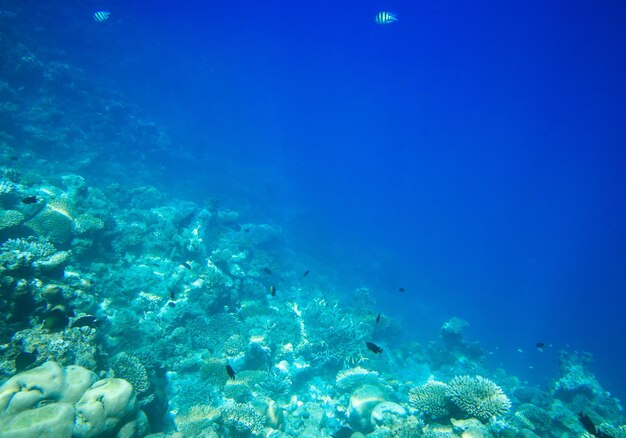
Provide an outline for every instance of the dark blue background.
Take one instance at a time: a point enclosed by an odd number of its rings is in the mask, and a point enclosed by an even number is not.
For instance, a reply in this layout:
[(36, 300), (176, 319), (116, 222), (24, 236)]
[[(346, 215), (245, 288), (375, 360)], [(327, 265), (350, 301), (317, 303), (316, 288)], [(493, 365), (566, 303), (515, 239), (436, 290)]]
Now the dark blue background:
[[(170, 128), (177, 147), (196, 160), (188, 175), (177, 175), (170, 183), (197, 199), (212, 193), (246, 205), (252, 217), (282, 222), (295, 244), (345, 275), (346, 283), (372, 285), (384, 311), (406, 317), (405, 335), (422, 340), (432, 339), (442, 322), (455, 315), (473, 324), (468, 334), (494, 352), (493, 363), (536, 382), (556, 375), (556, 350), (562, 348), (591, 351), (597, 359), (593, 367), (606, 389), (624, 396), (626, 253), (626, 3), (619, 1), (477, 2), (351, 1), (224, 1), (150, 2), (104, 1), (82, 2), (71, 11), (72, 27), (62, 26), (57, 37), (70, 58)], [(380, 9), (396, 12), (400, 21), (387, 27), (374, 24), (374, 16)], [(90, 14), (99, 9), (111, 10), (111, 20), (94, 24)], [(543, 354), (533, 348), (538, 341), (555, 345)], [(49, 21), (54, 8), (41, 13)]]

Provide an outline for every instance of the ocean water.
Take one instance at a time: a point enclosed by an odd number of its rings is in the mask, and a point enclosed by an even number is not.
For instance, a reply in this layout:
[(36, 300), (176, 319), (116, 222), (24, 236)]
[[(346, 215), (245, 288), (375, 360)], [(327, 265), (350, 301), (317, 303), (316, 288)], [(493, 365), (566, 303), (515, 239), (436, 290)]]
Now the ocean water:
[[(43, 283), (71, 284), (67, 272), (74, 269), (95, 285), (91, 300), (73, 299), (73, 310), (109, 321), (93, 335), (100, 355), (92, 368), (103, 378), (120, 352), (142, 359), (149, 373), (162, 374), (160, 408), (145, 404), (152, 431), (168, 434), (187, 428), (181, 418), (195, 405), (260, 404), (261, 396), (231, 396), (217, 384), (206, 388), (209, 398), (180, 396), (205, 368), (192, 361), (231, 363), (239, 375), (288, 363), (285, 379), (294, 382), (289, 391), (272, 395), (284, 411), (283, 436), (304, 436), (307, 427), (291, 397), (325, 408), (330, 421), (317, 428), (319, 436), (333, 436), (343, 425), (359, 431), (348, 407), (351, 390), (333, 387), (337, 372), (350, 367), (336, 358), (315, 367), (321, 356), (298, 351), (299, 326), (286, 323), (282, 337), (267, 328), (260, 352), (247, 350), (248, 338), (263, 329), (251, 320), (265, 315), (269, 325), (296, 318), (300, 308), (313, 345), (346, 342), (357, 337), (367, 360), (359, 365), (398, 381), (386, 397), (429, 425), (436, 424), (407, 399), (411, 387), (424, 384), (430, 375), (443, 382), (464, 374), (480, 374), (498, 383), (514, 404), (502, 420), (521, 435), (514, 413), (531, 402), (519, 393), (537, 387), (553, 423), (534, 426), (538, 436), (583, 432), (574, 415), (588, 407), (595, 423), (624, 424), (618, 402), (626, 397), (626, 323), (624, 317), (626, 279), (626, 6), (620, 2), (408, 2), (283, 2), (0, 1), (2, 109), (0, 124), (1, 167), (31, 175), (18, 181), (20, 195), (33, 194), (51, 204), (55, 196), (45, 184), (71, 192), (63, 175), (79, 175), (95, 194), (75, 196), (78, 210), (104, 220), (101, 234), (71, 240), (56, 246), (73, 252), (61, 273), (44, 275)], [(3, 329), (2, 343), (14, 345), (21, 330), (35, 330), (53, 306), (43, 300), (27, 311), (11, 304), (20, 274), (30, 283), (35, 276), (4, 270), (4, 311), (29, 313), (30, 321)], [(232, 333), (214, 338), (216, 346), (194, 341), (185, 305), (204, 309), (198, 320), (224, 318)], [(193, 282), (217, 265), (225, 292), (207, 304), (195, 294)], [(0, 229), (2, 241), (47, 234), (24, 226), (32, 214), (15, 199), (0, 206), (27, 216), (19, 231)], [(227, 413), (205, 427), (225, 436), (257, 436), (229, 423)], [(116, 340), (130, 325), (123, 312), (145, 314), (133, 329), (139, 341), (126, 349)], [(336, 335), (337, 326), (323, 323), (336, 302), (344, 322), (353, 313), (356, 327)], [(460, 338), (446, 339), (442, 326), (454, 316), (470, 323)], [(6, 347), (0, 382), (14, 374), (15, 349)], [(147, 265), (164, 276), (163, 284), (146, 282), (139, 268)], [(396, 13), (399, 21), (381, 26), (373, 19), (380, 10)], [(157, 311), (136, 297), (147, 291), (163, 301)], [(593, 362), (568, 375), (568, 363), (593, 356)], [(556, 399), (567, 407), (571, 419), (557, 423)], [(143, 349), (160, 338), (166, 340), (149, 361)], [(162, 214), (180, 218), (161, 224), (150, 213), (167, 205)], [(383, 355), (366, 350), (363, 340), (383, 346)], [(407, 430), (411, 426), (398, 420), (384, 430)], [(110, 11), (109, 18), (99, 23), (91, 16), (97, 11)], [(363, 426), (361, 431), (386, 436), (381, 428)], [(169, 319), (168, 299), (181, 314)], [(564, 378), (578, 379), (563, 395)], [(290, 342), (297, 348), (289, 360), (284, 348)], [(293, 371), (299, 363), (315, 373)], [(181, 341), (170, 332), (185, 328)], [(239, 335), (239, 350), (229, 344)], [(128, 243), (136, 231), (140, 243)], [(384, 328), (374, 321), (380, 312)]]

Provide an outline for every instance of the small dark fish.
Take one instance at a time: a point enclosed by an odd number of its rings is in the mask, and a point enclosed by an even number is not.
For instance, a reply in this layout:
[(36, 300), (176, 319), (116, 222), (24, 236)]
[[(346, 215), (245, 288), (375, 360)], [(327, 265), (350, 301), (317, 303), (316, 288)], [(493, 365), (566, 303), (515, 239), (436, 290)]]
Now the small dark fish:
[(307, 275), (311, 272), (308, 270), (306, 270), (303, 275), (303, 277), (309, 276)]
[(271, 296), (276, 296), (276, 287), (272, 285), (272, 286), (269, 287), (269, 290), (271, 294)]
[(272, 275), (272, 271), (269, 268), (265, 267), (263, 268), (263, 272), (269, 275)]
[(250, 229), (249, 228), (245, 228), (243, 231), (246, 233), (249, 233)]
[(176, 299), (175, 294), (176, 296), (174, 289), (169, 288), (169, 296), (171, 300), (175, 300)]
[(544, 351), (546, 346), (545, 343), (541, 342), (535, 344), (537, 349), (542, 352)]
[(15, 156), (11, 156), (8, 158), (12, 161), (16, 161), (20, 158), (19, 157), (14, 155)]
[(170, 301), (168, 302), (168, 306), (172, 308), (176, 307), (176, 304), (174, 302)]
[(35, 196), (29, 196), (23, 199), (22, 198), (22, 203), (25, 204), (33, 204), (38, 202), (38, 198)]
[(376, 354), (384, 352), (383, 351), (383, 349), (371, 342), (366, 342), (366, 345), (368, 349), (369, 350)]
[(397, 290), (399, 290), (399, 292), (403, 293), (407, 290), (403, 287), (401, 287)]
[(95, 328), (100, 325), (100, 321), (94, 316), (90, 315), (87, 315), (80, 317), (71, 323), (71, 328), (82, 327), (88, 327)]
[(379, 323), (380, 321), (381, 315), (379, 312), (376, 318), (376, 323)]
[(43, 324), (46, 329), (52, 332), (58, 332), (63, 330), (67, 327), (69, 323), (69, 319), (66, 313), (62, 310), (56, 307), (46, 314), (44, 318)]
[(15, 369), (17, 373), (24, 371), (36, 362), (37, 356), (38, 353), (36, 349), (32, 353), (24, 351), (20, 352), (15, 358), (14, 363)]
[(350, 427), (345, 426), (336, 431), (332, 436), (332, 438), (350, 438), (354, 432)]
[(231, 380), (235, 380), (236, 373), (235, 372), (233, 368), (228, 364), (226, 366), (226, 371)]
[(192, 270), (192, 266), (187, 262), (182, 262), (180, 265), (191, 271)]

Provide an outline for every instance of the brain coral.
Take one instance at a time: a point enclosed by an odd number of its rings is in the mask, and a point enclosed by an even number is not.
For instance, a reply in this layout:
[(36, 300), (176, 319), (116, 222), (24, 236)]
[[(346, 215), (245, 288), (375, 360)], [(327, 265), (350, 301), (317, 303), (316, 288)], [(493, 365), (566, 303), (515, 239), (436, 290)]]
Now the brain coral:
[(466, 376), (457, 376), (448, 383), (448, 389), (446, 394), (457, 407), (467, 416), (476, 418), (483, 422), (487, 422), (494, 417), (505, 414), (510, 409), (511, 403), (500, 387), (490, 380), (479, 376), (474, 377)]
[(414, 387), (409, 390), (409, 402), (413, 407), (425, 415), (433, 419), (443, 418), (450, 415), (449, 403), (446, 395), (448, 390), (448, 385), (442, 382), (431, 379), (425, 384), (419, 387)]

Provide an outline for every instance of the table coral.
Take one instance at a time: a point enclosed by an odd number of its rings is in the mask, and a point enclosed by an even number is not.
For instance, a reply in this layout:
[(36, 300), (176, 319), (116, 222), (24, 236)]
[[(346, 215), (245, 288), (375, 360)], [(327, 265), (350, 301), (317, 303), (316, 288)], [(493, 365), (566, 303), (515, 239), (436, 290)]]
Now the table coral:
[(52, 242), (60, 244), (64, 244), (71, 240), (73, 224), (73, 218), (70, 212), (70, 208), (66, 202), (58, 200), (49, 202), (44, 209), (31, 219), (24, 224), (39, 236), (46, 238)]

